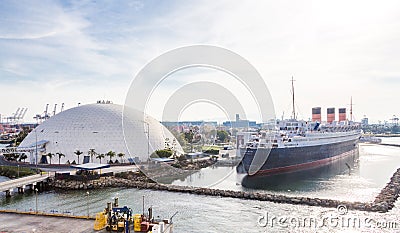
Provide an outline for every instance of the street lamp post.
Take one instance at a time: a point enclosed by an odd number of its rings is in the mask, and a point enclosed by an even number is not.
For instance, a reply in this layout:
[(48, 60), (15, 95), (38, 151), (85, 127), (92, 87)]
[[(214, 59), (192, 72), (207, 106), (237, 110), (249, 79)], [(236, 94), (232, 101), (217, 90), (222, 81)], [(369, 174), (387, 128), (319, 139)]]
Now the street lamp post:
[[(149, 130), (149, 123), (145, 121), (142, 122), (145, 123), (147, 126), (147, 152), (148, 158), (147, 157), (148, 167), (149, 165), (150, 161), (150, 157), (149, 150), (150, 152), (149, 147), (150, 147), (149, 134), (150, 133)], [(145, 132), (146, 134), (146, 131)]]
[(87, 198), (87, 217), (88, 219), (90, 215), (89, 214), (89, 191), (86, 192)]
[(149, 129), (149, 124), (150, 123), (146, 122), (147, 126), (147, 141), (148, 141), (147, 145), (147, 149), (148, 161), (150, 161), (149, 146), (150, 146), (149, 135), (150, 134)]
[(37, 139), (38, 141), (37, 136), (37, 127), (39, 126), (36, 126), (35, 131), (35, 139), (36, 143), (35, 144), (35, 155), (36, 169), (36, 173), (38, 170), (38, 152)]
[(35, 210), (36, 216), (38, 213), (38, 189), (37, 188), (34, 189), (35, 191), (36, 207)]

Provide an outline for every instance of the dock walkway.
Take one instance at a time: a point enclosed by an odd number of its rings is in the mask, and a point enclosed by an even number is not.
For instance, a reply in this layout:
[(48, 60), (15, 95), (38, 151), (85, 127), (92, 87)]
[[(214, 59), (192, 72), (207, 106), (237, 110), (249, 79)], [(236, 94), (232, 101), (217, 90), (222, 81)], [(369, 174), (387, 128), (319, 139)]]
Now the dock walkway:
[(9, 181), (0, 182), (0, 192), (5, 192), (8, 197), (14, 189), (18, 189), (18, 192), (24, 192), (25, 187), (31, 186), (31, 188), (39, 183), (46, 181), (50, 176), (50, 174), (42, 175), (40, 174), (36, 174), (38, 175), (33, 175), (16, 179), (8, 180)]

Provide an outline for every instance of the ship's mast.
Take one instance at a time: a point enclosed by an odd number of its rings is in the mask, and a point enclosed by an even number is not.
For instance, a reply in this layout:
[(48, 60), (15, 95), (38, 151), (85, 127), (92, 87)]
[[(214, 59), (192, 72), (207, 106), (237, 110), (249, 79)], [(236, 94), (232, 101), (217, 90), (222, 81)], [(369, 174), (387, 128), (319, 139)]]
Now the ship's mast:
[(350, 121), (353, 121), (353, 107), (352, 100), (352, 96), (351, 96), (350, 111)]
[(295, 101), (294, 86), (294, 82), (295, 80), (293, 79), (293, 75), (291, 80), (292, 88), (292, 119), (296, 119), (295, 106)]

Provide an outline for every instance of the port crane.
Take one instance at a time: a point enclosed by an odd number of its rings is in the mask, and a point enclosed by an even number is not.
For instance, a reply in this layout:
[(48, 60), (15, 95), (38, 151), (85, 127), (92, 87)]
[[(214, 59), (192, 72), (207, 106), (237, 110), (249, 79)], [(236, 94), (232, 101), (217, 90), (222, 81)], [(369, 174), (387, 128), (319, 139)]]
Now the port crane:
[(44, 122), (42, 121), (49, 119), (47, 118), (51, 118), (50, 117), (48, 113), (48, 108), (49, 104), (46, 104), (45, 110), (44, 110), (43, 114), (37, 114), (33, 117), (37, 122), (38, 124)]
[(44, 114), (44, 120), (46, 120), (51, 117), (48, 115), (48, 108), (49, 104), (46, 104), (46, 106)]
[(57, 113), (56, 112), (57, 104), (54, 105), (53, 116)]
[(392, 122), (392, 124), (397, 126), (398, 125), (399, 119), (399, 118), (395, 116), (397, 115), (393, 115), (393, 118), (389, 120), (393, 121)]
[(24, 118), (28, 109), (29, 108), (20, 107), (18, 108), (17, 108), (16, 112), (11, 115), (13, 116), (6, 117), (7, 123), (10, 124), (18, 124), (18, 122)]
[[(42, 123), (44, 121), (48, 119), (52, 116), (56, 115), (57, 105), (56, 103), (54, 106), (54, 107), (53, 111), (51, 115), (49, 113), (49, 104), (46, 104), (45, 110), (43, 114), (37, 114), (32, 118), (36, 119), (37, 123)], [(64, 107), (65, 105), (66, 104), (62, 103), (61, 108), (61, 112), (64, 111)]]

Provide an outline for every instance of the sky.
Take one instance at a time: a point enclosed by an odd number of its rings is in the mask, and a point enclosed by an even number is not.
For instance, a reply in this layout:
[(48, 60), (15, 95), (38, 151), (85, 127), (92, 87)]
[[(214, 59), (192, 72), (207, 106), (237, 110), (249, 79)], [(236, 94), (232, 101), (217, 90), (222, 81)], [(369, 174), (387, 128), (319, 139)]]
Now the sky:
[[(322, 107), (324, 119), (327, 107), (349, 107), (352, 96), (355, 121), (366, 116), (373, 122), (384, 121), (400, 115), (398, 102), (400, 95), (400, 1), (211, 1), (3, 1), (0, 5), (0, 113), (2, 117), (11, 115), (19, 107), (29, 108), (24, 121), (33, 122), (34, 115), (43, 113), (47, 103), (51, 112), (55, 104), (65, 103), (66, 109), (104, 99), (123, 104), (130, 85), (135, 76), (148, 62), (166, 52), (184, 46), (203, 44), (217, 46), (228, 49), (240, 55), (252, 64), (262, 76), (272, 97), (277, 118), (291, 116), (291, 76), (295, 79), (296, 110), (298, 118), (309, 119), (312, 107)], [(189, 72), (179, 72), (165, 79), (151, 97), (148, 113), (159, 120), (164, 101), (182, 85), (199, 80), (216, 80), (239, 96), (242, 92), (234, 78), (221, 71), (194, 69)], [(188, 107), (182, 112), (180, 120), (224, 120), (223, 111), (209, 104), (202, 103)], [(258, 120), (249, 96), (244, 94), (240, 97), (248, 111), (247, 118)]]

